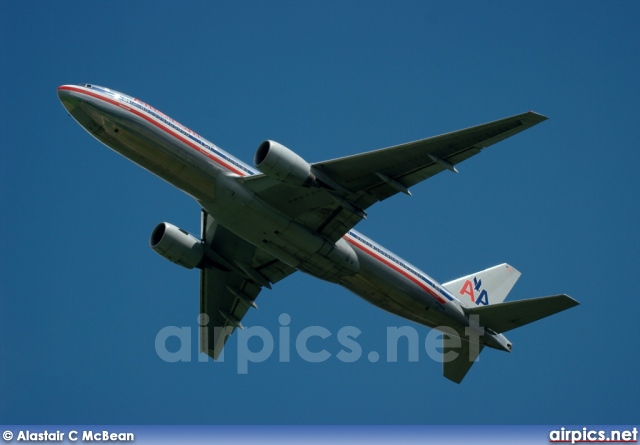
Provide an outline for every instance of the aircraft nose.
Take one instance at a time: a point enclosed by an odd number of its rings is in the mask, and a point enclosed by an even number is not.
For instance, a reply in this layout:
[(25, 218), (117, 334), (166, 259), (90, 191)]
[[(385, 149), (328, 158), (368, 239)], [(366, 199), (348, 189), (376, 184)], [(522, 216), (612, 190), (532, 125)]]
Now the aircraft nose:
[(57, 88), (57, 94), (59, 99), (68, 112), (70, 112), (77, 106), (78, 102), (77, 98), (75, 98), (72, 91), (68, 85), (63, 85)]
[(66, 85), (62, 85), (57, 88), (57, 93), (59, 98), (63, 103), (65, 99), (69, 97), (70, 93), (67, 86)]

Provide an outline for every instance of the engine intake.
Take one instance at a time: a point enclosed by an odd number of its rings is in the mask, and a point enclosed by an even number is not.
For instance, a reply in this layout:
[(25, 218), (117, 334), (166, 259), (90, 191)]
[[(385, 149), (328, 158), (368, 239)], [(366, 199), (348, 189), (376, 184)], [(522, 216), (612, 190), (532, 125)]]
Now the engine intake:
[(307, 187), (313, 184), (315, 180), (315, 176), (311, 172), (311, 166), (301, 157), (286, 147), (276, 142), (270, 140), (266, 140), (259, 145), (254, 157), (254, 165), (263, 173), (281, 182), (294, 186), (303, 186)]
[(205, 257), (205, 250), (202, 242), (191, 234), (167, 222), (163, 222), (154, 228), (150, 238), (150, 247), (159, 254), (170, 261), (189, 269), (196, 267), (200, 267)]

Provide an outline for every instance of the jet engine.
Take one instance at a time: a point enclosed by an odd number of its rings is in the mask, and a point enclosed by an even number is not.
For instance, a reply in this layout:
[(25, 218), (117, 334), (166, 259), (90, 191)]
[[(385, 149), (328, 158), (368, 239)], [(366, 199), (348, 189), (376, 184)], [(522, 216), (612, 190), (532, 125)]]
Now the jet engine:
[(156, 226), (151, 235), (150, 240), (150, 247), (159, 254), (170, 261), (189, 269), (196, 267), (200, 267), (205, 257), (205, 251), (203, 243), (197, 238), (185, 231), (171, 224), (164, 222)]
[(314, 183), (315, 177), (311, 171), (311, 167), (303, 158), (281, 144), (268, 140), (261, 143), (256, 152), (254, 158), (254, 165), (263, 173), (281, 182), (294, 186), (303, 186), (308, 187)]

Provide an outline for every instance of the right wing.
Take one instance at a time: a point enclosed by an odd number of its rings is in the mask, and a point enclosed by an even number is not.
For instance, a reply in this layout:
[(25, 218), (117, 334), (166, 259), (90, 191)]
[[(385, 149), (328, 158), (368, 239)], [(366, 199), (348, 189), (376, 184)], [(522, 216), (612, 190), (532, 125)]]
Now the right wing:
[(321, 234), (331, 241), (337, 241), (366, 216), (364, 210), (374, 204), (400, 192), (409, 194), (408, 188), (446, 169), (455, 171), (455, 165), (479, 153), (483, 149), (548, 119), (540, 114), (528, 112), (458, 131), (382, 149), (312, 164), (312, 170), (322, 187), (292, 187), (266, 175), (257, 175), (239, 179), (262, 200), (283, 214)]
[(525, 130), (547, 119), (545, 116), (532, 112), (529, 112), (453, 132), (391, 147), (314, 164), (314, 168), (320, 169), (324, 173), (343, 187), (358, 195), (353, 201), (365, 208), (377, 201), (381, 201), (430, 177), (447, 169), (455, 171), (455, 165), (479, 153), (483, 149)]
[(200, 350), (215, 359), (219, 357), (226, 341), (236, 328), (242, 328), (241, 321), (251, 306), (257, 308), (255, 300), (262, 288), (278, 281), (293, 273), (295, 269), (285, 264), (240, 238), (218, 224), (207, 212), (202, 210), (202, 238), (210, 252), (210, 256), (216, 259), (211, 267), (202, 268), (200, 278)]

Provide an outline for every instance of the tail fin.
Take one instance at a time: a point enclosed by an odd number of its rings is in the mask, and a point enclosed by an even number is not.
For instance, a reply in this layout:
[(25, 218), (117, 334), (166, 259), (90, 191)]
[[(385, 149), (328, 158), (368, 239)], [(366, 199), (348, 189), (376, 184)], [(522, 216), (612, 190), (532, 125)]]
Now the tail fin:
[(485, 306), (503, 302), (522, 273), (505, 263), (455, 280), (442, 285), (469, 307)]
[(579, 303), (567, 295), (561, 294), (562, 295), (549, 296), (517, 301), (495, 304), (491, 306), (483, 307), (464, 308), (468, 315), (478, 315), (480, 326), (490, 328), (496, 332), (503, 333), (546, 317), (578, 305)]

